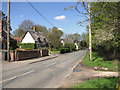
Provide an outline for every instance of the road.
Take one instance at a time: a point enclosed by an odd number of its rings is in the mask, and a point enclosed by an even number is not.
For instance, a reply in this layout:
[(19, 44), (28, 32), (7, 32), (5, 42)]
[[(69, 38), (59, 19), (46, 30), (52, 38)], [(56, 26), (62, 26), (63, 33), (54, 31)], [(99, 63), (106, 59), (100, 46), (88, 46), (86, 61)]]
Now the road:
[(14, 69), (13, 68), (8, 70), (2, 71), (2, 81), (0, 83), (2, 83), (2, 88), (56, 88), (60, 86), (65, 78), (71, 73), (73, 68), (76, 64), (82, 60), (85, 55), (86, 51), (84, 49), (83, 51), (79, 51), (65, 54), (59, 56), (55, 58), (40, 62), (33, 63), (29, 64), (22, 65), (21, 67), (18, 67)]

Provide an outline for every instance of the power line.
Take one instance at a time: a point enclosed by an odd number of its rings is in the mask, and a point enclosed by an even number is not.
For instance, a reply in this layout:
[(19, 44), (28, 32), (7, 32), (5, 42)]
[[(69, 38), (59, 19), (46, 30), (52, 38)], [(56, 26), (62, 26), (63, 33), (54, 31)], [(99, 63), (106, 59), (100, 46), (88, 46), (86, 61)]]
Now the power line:
[(43, 18), (51, 25), (54, 27), (55, 27), (52, 23), (43, 16), (32, 4), (27, 0), (26, 0), (27, 2), (27, 4), (28, 2), (30, 6), (37, 12), (38, 12), (39, 15)]

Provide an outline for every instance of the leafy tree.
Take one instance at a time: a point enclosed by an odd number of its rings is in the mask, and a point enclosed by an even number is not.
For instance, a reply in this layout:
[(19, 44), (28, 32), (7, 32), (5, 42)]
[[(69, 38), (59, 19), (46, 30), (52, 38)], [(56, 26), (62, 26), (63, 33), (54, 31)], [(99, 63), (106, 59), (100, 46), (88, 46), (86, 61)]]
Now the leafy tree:
[(92, 29), (93, 47), (94, 45), (95, 49), (102, 53), (102, 55), (106, 56), (107, 58), (109, 57), (116, 58), (118, 59), (119, 57), (120, 49), (119, 47), (120, 43), (119, 39), (120, 41), (120, 32), (119, 27), (120, 29), (119, 22), (118, 18), (120, 17), (119, 14), (120, 10), (119, 9), (119, 5), (120, 3), (118, 2), (93, 2), (95, 3), (91, 3), (91, 17), (92, 21), (91, 19), (92, 24), (91, 22)]
[(54, 28), (48, 30), (49, 34), (48, 32), (48, 40), (51, 45), (51, 47), (56, 48), (56, 49), (60, 47), (60, 39), (63, 34), (63, 33), (60, 29), (59, 31), (56, 27), (52, 27)]

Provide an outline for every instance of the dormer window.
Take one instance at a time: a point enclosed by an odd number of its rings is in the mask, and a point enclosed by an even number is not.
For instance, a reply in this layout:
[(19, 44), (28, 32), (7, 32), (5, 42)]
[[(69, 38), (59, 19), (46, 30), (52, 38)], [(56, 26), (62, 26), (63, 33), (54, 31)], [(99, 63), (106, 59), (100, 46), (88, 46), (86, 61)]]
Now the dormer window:
[(38, 38), (38, 42), (40, 42), (40, 38)]
[(46, 42), (46, 38), (44, 38), (44, 42)]

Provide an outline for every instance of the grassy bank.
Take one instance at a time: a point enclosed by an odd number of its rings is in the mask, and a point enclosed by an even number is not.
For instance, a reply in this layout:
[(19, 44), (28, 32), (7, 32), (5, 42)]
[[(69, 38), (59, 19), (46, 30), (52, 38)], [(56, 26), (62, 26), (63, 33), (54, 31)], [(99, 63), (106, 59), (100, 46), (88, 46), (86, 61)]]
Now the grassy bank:
[(99, 67), (103, 67), (108, 68), (109, 71), (118, 71), (118, 64), (117, 60), (109, 61), (104, 61), (104, 58), (100, 56), (97, 52), (93, 52), (92, 55), (92, 61), (89, 61), (89, 53), (88, 51), (85, 57), (82, 62), (82, 64), (86, 66)]
[(118, 82), (118, 78), (114, 77), (109, 77), (111, 78), (102, 78), (94, 79), (87, 81), (84, 82), (76, 85), (72, 86), (72, 88), (103, 88), (107, 90), (109, 89), (107, 88), (116, 88), (117, 82)]

